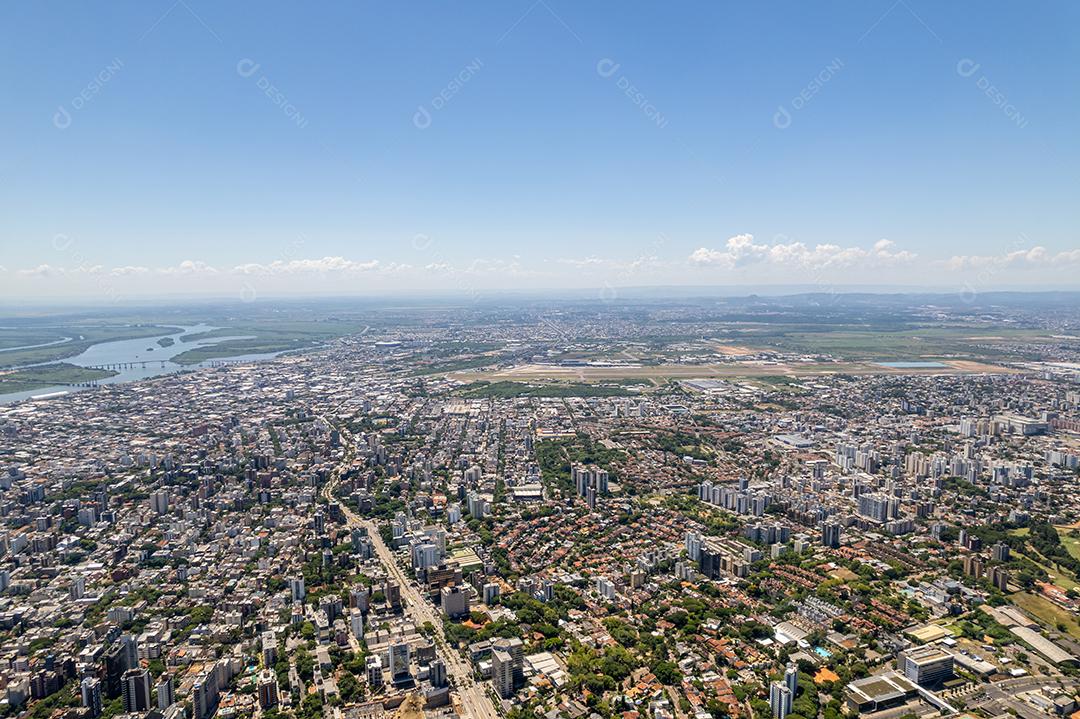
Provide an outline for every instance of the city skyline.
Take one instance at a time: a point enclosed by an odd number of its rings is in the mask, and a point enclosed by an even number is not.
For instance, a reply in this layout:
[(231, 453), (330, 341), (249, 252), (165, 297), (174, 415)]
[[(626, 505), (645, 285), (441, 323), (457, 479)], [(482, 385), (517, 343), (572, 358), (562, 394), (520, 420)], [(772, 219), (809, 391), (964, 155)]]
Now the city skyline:
[(887, 719), (891, 717), (1048, 718), (1074, 715), (1080, 695), (1080, 501), (1080, 330), (1074, 293), (998, 294), (964, 300), (929, 295), (707, 298), (644, 293), (637, 299), (507, 297), (479, 303), (363, 300), (173, 304), (10, 313), (0, 329), (0, 496), (5, 515), (0, 537), (0, 643), (13, 649), (0, 669), (0, 710), (18, 719), (575, 719)]
[(0, 719), (1080, 719), (1080, 238), (1078, 228), (1080, 4), (960, 4), (915, 0), (629, 3), (510, 0), (475, 4), (158, 0), (62, 3), (0, 3), (0, 62), (6, 69), (0, 138)]

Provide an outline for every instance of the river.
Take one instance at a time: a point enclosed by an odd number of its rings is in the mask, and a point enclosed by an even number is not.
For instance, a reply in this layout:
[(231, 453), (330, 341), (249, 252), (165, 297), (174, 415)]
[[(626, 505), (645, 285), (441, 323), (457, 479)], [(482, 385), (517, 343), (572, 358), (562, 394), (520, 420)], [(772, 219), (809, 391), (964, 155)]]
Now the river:
[[(251, 337), (242, 335), (216, 337), (186, 342), (179, 341), (181, 337), (220, 329), (210, 325), (200, 324), (191, 326), (179, 326), (180, 331), (168, 333), (152, 337), (104, 342), (91, 346), (79, 355), (58, 361), (84, 367), (101, 367), (110, 368), (119, 374), (96, 381), (98, 385), (124, 383), (213, 365), (217, 362), (253, 361), (274, 358), (279, 352), (242, 355), (221, 358), (191, 365), (181, 365), (172, 361), (173, 357), (193, 348), (211, 346), (228, 340), (245, 339)], [(72, 392), (89, 388), (60, 385), (19, 392), (0, 394), (0, 405), (8, 404), (33, 397), (58, 392)], [(173, 344), (166, 347), (159, 345), (157, 341), (167, 337), (173, 339)]]

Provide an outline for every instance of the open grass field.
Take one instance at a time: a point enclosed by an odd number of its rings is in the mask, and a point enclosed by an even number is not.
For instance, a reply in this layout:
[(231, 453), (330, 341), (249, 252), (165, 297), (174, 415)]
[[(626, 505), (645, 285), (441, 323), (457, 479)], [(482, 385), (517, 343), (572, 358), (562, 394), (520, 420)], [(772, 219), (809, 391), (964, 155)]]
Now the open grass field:
[(2, 328), (0, 332), (0, 351), (9, 350), (13, 348), (61, 342), (71, 339), (61, 331), (56, 329), (42, 328)]
[(266, 339), (254, 337), (248, 338), (224, 341), (214, 345), (194, 348), (173, 357), (172, 361), (182, 365), (193, 365), (205, 361), (215, 359), (224, 359), (252, 354), (261, 354), (301, 350), (313, 347), (319, 344), (318, 340), (307, 340), (300, 338), (284, 339)]
[(984, 373), (1011, 373), (1016, 371), (1002, 366), (983, 363), (945, 361), (946, 367), (904, 369), (890, 368), (867, 362), (801, 363), (780, 363), (734, 362), (727, 364), (683, 365), (679, 364), (601, 367), (572, 367), (532, 364), (524, 364), (502, 369), (451, 372), (450, 377), (464, 381), (492, 381), (576, 380), (580, 382), (635, 379), (667, 379), (765, 377), (807, 377), (837, 374), (924, 375)]
[(1056, 629), (1060, 625), (1064, 626), (1066, 632), (1075, 639), (1080, 639), (1080, 623), (1074, 615), (1044, 598), (1027, 592), (1019, 592), (1010, 596), (1010, 600), (1017, 606), (1051, 628)]
[(633, 396), (635, 393), (618, 383), (603, 385), (572, 382), (566, 383), (545, 383), (535, 384), (505, 381), (493, 383), (479, 382), (468, 385), (457, 391), (462, 397), (470, 399), (485, 398), (507, 398), (530, 397), (556, 398), (561, 397), (608, 397)]
[[(1080, 530), (1068, 527), (1056, 527), (1061, 543), (1065, 547), (1069, 554), (1076, 558), (1080, 558)], [(1070, 536), (1075, 530), (1079, 536)]]
[(1075, 581), (1065, 572), (1059, 569), (1053, 568), (1040, 556), (1032, 553), (1023, 555), (1046, 572), (1052, 584), (1066, 591), (1075, 588), (1080, 588), (1080, 584)]
[(856, 328), (819, 331), (767, 331), (753, 343), (755, 347), (816, 354), (822, 353), (849, 360), (915, 360), (949, 358), (980, 360), (999, 359), (999, 353), (989, 345), (1010, 342), (1051, 341), (1051, 332), (1034, 329), (1008, 329), (996, 328), (989, 333), (978, 328), (958, 326), (950, 327), (929, 327), (907, 328), (895, 331), (869, 331)]
[(368, 326), (357, 322), (332, 320), (320, 321), (297, 319), (268, 320), (260, 319), (256, 321), (238, 323), (205, 332), (187, 335), (180, 338), (181, 343), (191, 343), (200, 340), (227, 337), (235, 338), (203, 347), (195, 347), (174, 357), (173, 361), (186, 366), (213, 359), (222, 359), (251, 354), (261, 354), (309, 349), (346, 335), (363, 333)]
[(83, 368), (65, 363), (54, 363), (20, 370), (0, 371), (0, 394), (29, 391), (53, 386), (79, 384), (103, 379), (118, 374), (114, 371)]

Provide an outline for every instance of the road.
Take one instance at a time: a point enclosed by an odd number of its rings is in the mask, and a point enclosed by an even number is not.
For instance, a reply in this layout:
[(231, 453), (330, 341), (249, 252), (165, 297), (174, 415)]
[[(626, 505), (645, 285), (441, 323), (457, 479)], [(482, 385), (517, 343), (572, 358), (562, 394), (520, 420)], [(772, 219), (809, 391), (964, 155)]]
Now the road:
[[(423, 597), (417, 587), (398, 565), (391, 551), (384, 541), (375, 522), (361, 517), (343, 503), (339, 503), (348, 526), (366, 528), (377, 556), (389, 573), (401, 588), (403, 607), (419, 628), (428, 622), (435, 627), (433, 638), (446, 665), (448, 675), (461, 703), (461, 715), (473, 719), (499, 719), (499, 714), (487, 693), (487, 685), (474, 680), (472, 668), (461, 656), (457, 649), (446, 645), (442, 615), (432, 604)], [(351, 463), (354, 452), (354, 439), (347, 428), (340, 428), (340, 434), (346, 450), (343, 461), (332, 473), (330, 480), (324, 488), (323, 493), (328, 500), (335, 501), (334, 492), (341, 478), (342, 471)], [(334, 426), (324, 418), (328, 426)]]

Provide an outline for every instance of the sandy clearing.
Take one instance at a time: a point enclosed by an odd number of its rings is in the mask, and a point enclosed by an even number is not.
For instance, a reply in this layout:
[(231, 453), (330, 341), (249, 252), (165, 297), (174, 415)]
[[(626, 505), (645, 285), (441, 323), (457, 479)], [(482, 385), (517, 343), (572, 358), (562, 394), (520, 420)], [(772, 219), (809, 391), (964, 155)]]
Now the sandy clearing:
[(728, 356), (736, 356), (753, 354), (753, 350), (744, 346), (725, 344), (713, 344), (711, 348), (720, 354)]
[(1019, 373), (1019, 370), (972, 360), (946, 360), (942, 363), (964, 372), (979, 373), (1012, 374)]
[(985, 373), (1017, 373), (1013, 369), (973, 361), (949, 360), (944, 367), (922, 368), (891, 368), (863, 362), (847, 362), (804, 364), (737, 362), (726, 364), (688, 365), (648, 365), (628, 367), (565, 367), (549, 365), (527, 364), (505, 369), (485, 371), (464, 371), (448, 373), (449, 377), (465, 382), (481, 380), (494, 381), (526, 381), (545, 380), (582, 382), (642, 378), (654, 380), (665, 378), (679, 379), (772, 376), (804, 377), (835, 374), (918, 375)]

